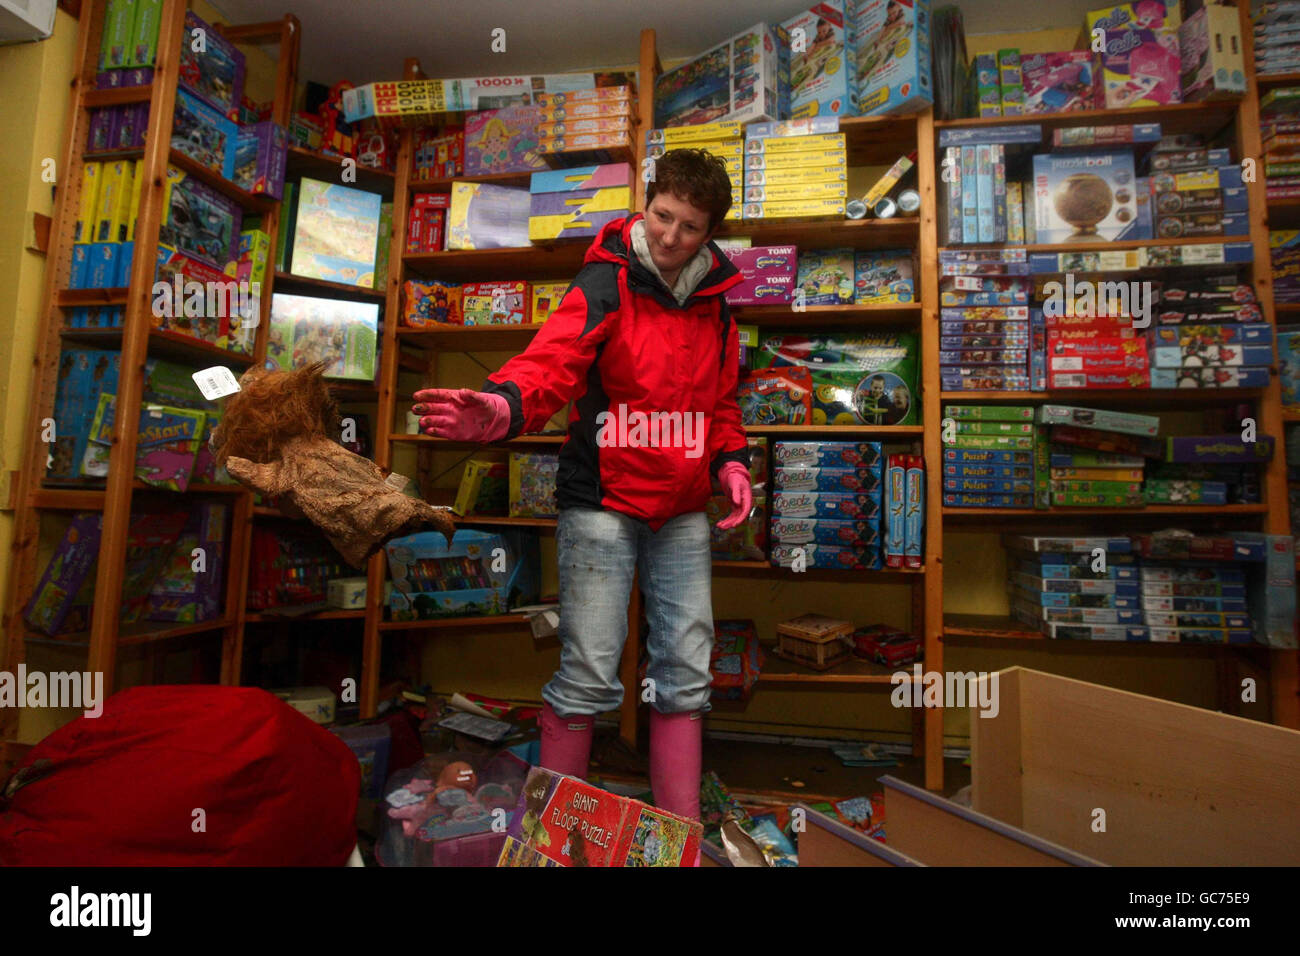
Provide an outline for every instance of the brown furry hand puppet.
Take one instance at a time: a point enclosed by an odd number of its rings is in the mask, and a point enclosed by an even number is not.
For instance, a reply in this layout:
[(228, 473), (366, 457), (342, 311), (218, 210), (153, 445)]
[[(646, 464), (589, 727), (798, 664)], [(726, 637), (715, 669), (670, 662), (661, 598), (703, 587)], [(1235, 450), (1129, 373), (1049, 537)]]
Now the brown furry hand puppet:
[(305, 517), (318, 526), (345, 559), (358, 568), (389, 539), (415, 532), (430, 524), (450, 542), (455, 529), (450, 513), (406, 495), (385, 481), (386, 475), (375, 463), (349, 451), (336, 442), (340, 424), (337, 407), (322, 376), (323, 362), (288, 372), (251, 367), (239, 380), (241, 390), (226, 399), (219, 426), (214, 429), (209, 443), (217, 461), (240, 483), (264, 495), (279, 498), (281, 511), (292, 517)]

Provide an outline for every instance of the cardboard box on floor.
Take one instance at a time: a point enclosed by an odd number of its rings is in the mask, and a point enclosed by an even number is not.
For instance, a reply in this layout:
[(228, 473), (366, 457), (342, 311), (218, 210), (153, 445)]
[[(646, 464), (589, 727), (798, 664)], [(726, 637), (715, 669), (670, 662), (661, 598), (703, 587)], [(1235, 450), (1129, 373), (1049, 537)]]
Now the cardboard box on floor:
[[(1300, 857), (1300, 819), (1295, 812), (1296, 793), (1300, 793), (1300, 732), (1262, 722), (1017, 667), (983, 677), (998, 680), (999, 710), (994, 718), (971, 717), (972, 810), (1110, 865), (1169, 866), (1292, 866)], [(1255, 707), (1267, 719), (1267, 704), (1245, 704), (1247, 714)], [(1103, 831), (1097, 809), (1105, 812)]]
[(583, 781), (534, 766), (527, 777), (497, 866), (528, 867), (572, 866), (692, 866), (702, 838), (701, 824), (661, 811), (642, 802), (604, 791)]

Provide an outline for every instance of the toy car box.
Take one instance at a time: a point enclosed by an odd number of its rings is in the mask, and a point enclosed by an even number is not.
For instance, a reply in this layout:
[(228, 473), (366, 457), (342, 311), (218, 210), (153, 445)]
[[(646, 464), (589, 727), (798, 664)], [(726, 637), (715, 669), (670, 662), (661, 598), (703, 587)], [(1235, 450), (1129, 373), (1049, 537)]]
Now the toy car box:
[(535, 600), (537, 588), (537, 537), (518, 531), (489, 533), (464, 529), (456, 531), (450, 547), (441, 533), (423, 532), (390, 540), (385, 547), (393, 587), (389, 599), (390, 617), (396, 621), (504, 614), (512, 607)]

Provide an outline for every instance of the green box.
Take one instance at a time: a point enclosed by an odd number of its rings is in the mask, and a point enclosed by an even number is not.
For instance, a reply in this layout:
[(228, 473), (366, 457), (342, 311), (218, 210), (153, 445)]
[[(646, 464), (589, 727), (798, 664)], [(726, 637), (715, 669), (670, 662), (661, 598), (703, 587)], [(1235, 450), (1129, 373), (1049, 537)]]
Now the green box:
[(783, 333), (764, 336), (755, 358), (755, 369), (807, 368), (812, 379), (813, 425), (914, 425), (920, 422), (918, 371), (919, 343), (915, 332), (874, 332), (846, 333), (826, 331), (806, 333)]
[(1092, 493), (1079, 492), (1077, 493), (1053, 493), (1053, 505), (1073, 507), (1097, 507), (1101, 508), (1120, 507), (1136, 507), (1145, 505), (1144, 497), (1139, 493), (1135, 495)]
[(1035, 427), (1032, 422), (994, 421), (962, 421), (956, 423), (956, 433), (970, 435), (1033, 435)]
[(1033, 406), (962, 405), (949, 405), (944, 407), (943, 417), (961, 421), (1001, 421), (1030, 422), (1034, 420), (1035, 410)]
[(137, 0), (108, 0), (103, 26), (99, 59), (99, 71), (112, 69), (129, 67), (129, 53), (132, 41)]
[(998, 436), (958, 435), (950, 442), (946, 442), (944, 447), (966, 449), (1005, 449), (1032, 451), (1036, 445), (1033, 436)]
[(389, 253), (391, 242), (393, 203), (382, 203), (380, 207), (379, 232), (376, 252), (373, 288), (380, 291), (385, 289), (388, 275)]
[(132, 67), (153, 67), (156, 55), (162, 4), (162, 0), (136, 0), (131, 39), (126, 59), (126, 65)]

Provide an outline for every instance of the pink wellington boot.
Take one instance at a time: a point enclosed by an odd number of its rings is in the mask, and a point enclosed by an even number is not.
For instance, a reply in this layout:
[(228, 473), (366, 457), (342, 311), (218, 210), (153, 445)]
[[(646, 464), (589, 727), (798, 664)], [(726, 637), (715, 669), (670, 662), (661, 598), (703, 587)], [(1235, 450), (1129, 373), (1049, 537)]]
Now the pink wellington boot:
[(576, 715), (563, 718), (555, 712), (549, 703), (544, 703), (540, 720), (541, 735), (539, 765), (555, 772), (579, 778), (586, 778), (594, 730), (594, 715)]
[[(650, 779), (656, 807), (699, 822), (700, 818), (699, 796), (700, 792), (703, 712), (663, 714), (650, 707)], [(692, 866), (699, 866), (698, 850)]]

